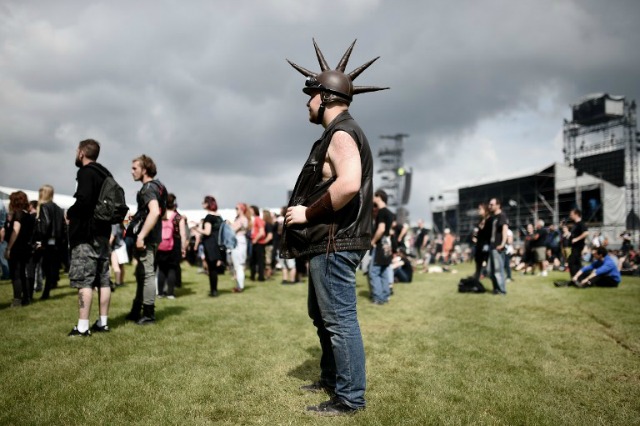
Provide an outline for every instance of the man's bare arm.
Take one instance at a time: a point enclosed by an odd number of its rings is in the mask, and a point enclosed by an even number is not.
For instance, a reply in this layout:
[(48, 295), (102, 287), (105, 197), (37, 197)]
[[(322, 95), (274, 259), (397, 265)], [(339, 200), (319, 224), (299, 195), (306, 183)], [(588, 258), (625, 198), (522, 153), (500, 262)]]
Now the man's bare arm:
[(361, 164), (360, 153), (356, 143), (352, 137), (347, 133), (342, 131), (337, 131), (333, 136), (328, 149), (327, 155), (333, 170), (336, 176), (335, 182), (329, 187), (332, 203), (334, 210), (338, 210), (345, 206), (358, 192), (361, 186)]
[[(339, 131), (333, 134), (328, 150), (327, 155), (332, 171), (337, 178), (331, 185), (328, 190), (329, 198), (331, 202), (331, 210), (336, 211), (343, 207), (357, 194), (360, 189), (361, 183), (361, 163), (360, 154), (356, 143), (352, 137), (345, 132)], [(285, 224), (304, 224), (308, 222), (307, 206), (299, 206), (288, 207), (285, 219)], [(320, 209), (322, 215), (322, 210), (326, 207)]]

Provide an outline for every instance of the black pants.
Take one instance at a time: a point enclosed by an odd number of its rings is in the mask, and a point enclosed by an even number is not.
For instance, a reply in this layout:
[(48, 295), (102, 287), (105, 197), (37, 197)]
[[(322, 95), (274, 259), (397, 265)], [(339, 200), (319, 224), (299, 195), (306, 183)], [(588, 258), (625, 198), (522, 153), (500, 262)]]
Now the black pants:
[(265, 274), (265, 244), (253, 244), (251, 255), (251, 279), (255, 280), (256, 271), (257, 272), (259, 281), (264, 281), (265, 279), (264, 272)]
[(26, 270), (28, 259), (22, 256), (12, 254), (9, 260), (10, 276), (12, 282), (14, 299), (19, 299), (24, 304), (28, 304), (32, 298), (33, 290), (33, 285), (29, 289), (29, 283), (27, 279)]
[(178, 267), (174, 265), (168, 264), (159, 263), (158, 266), (157, 276), (158, 280), (158, 293), (162, 295), (175, 296), (175, 289), (177, 281), (178, 273)]
[(570, 276), (571, 279), (582, 267), (582, 263), (581, 254), (582, 249), (572, 248), (571, 253), (568, 260), (568, 264)]
[(619, 284), (619, 282), (615, 281), (613, 277), (605, 275), (601, 275), (595, 277), (591, 279), (591, 282), (593, 286), (604, 287), (617, 287)]
[(60, 262), (59, 257), (59, 253), (56, 247), (52, 245), (48, 245), (44, 247), (42, 255), (42, 268), (43, 278), (45, 282), (43, 296), (45, 298), (49, 297), (50, 290), (57, 287), (59, 279)]
[(175, 287), (177, 286), (179, 271), (179, 260), (175, 258), (175, 254), (173, 251), (169, 252), (159, 250), (156, 254), (156, 260), (158, 268), (157, 272), (158, 286), (158, 294), (173, 296), (175, 295)]
[(474, 258), (475, 264), (475, 269), (474, 278), (478, 280), (480, 279), (481, 275), (483, 275), (483, 268), (484, 268), (483, 264), (487, 259), (487, 253), (479, 251), (481, 252), (476, 254)]
[(209, 276), (210, 292), (212, 294), (217, 293), (218, 285), (218, 273), (217, 260), (207, 260), (208, 272)]

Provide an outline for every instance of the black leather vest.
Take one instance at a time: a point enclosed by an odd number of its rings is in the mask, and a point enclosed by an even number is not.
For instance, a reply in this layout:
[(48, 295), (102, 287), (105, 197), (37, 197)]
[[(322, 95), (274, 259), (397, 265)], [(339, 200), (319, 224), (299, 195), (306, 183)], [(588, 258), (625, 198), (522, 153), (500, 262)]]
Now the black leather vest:
[(366, 137), (361, 129), (349, 113), (345, 111), (336, 117), (325, 130), (321, 138), (314, 143), (309, 156), (297, 180), (288, 206), (302, 205), (309, 206), (323, 195), (334, 181), (335, 177), (322, 181), (322, 170), (328, 148), (335, 131), (344, 131), (352, 137), (359, 147), (362, 173), (360, 190), (344, 207), (334, 213), (332, 218), (326, 223), (284, 226), (281, 244), (281, 255), (286, 258), (292, 258), (336, 251), (367, 250), (371, 248), (371, 239), (373, 196), (373, 161), (371, 151)]

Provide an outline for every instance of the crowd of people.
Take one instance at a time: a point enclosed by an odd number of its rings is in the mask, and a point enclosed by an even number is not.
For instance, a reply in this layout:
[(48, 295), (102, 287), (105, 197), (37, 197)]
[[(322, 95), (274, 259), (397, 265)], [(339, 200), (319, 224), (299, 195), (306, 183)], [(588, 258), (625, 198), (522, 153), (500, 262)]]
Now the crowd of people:
[[(572, 279), (584, 262), (588, 263), (597, 256), (591, 249), (605, 248), (621, 275), (636, 275), (640, 273), (640, 253), (633, 248), (630, 232), (620, 234), (619, 248), (611, 250), (609, 240), (597, 232), (589, 234), (578, 209), (571, 210), (569, 223), (545, 225), (542, 219), (530, 224), (520, 231), (516, 241), (499, 208), (499, 199), (478, 206), (479, 221), (466, 246), (448, 227), (441, 233), (431, 233), (420, 219), (412, 230), (406, 223), (399, 223), (387, 206), (387, 194), (381, 189), (374, 194), (372, 251), (363, 258), (361, 265), (369, 280), (372, 303), (387, 304), (395, 283), (411, 283), (416, 269), (422, 272), (450, 271), (452, 266), (464, 262), (475, 262), (475, 279), (490, 278), (495, 284), (495, 293), (504, 293), (503, 286), (513, 280), (512, 272), (544, 276), (550, 271), (569, 271)], [(151, 289), (160, 298), (176, 299), (175, 289), (181, 286), (181, 263), (185, 260), (202, 268), (202, 272), (208, 275), (211, 297), (218, 297), (218, 275), (227, 272), (231, 274), (235, 283), (233, 293), (243, 293), (247, 272), (251, 281), (262, 282), (273, 279), (274, 271), (281, 271), (283, 284), (301, 283), (306, 275), (307, 264), (301, 259), (285, 259), (280, 256), (279, 244), (283, 231), (286, 206), (279, 213), (240, 202), (235, 206), (236, 218), (229, 224), (235, 235), (234, 247), (220, 247), (218, 235), (224, 221), (219, 213), (216, 199), (211, 194), (204, 197), (202, 207), (208, 213), (198, 224), (189, 226), (187, 218), (179, 212), (175, 193), (167, 193), (165, 201), (159, 192), (157, 196), (162, 216), (156, 220), (160, 230), (154, 261), (144, 269), (149, 280), (146, 299), (151, 305)], [(2, 279), (12, 279), (14, 291), (12, 306), (28, 305), (40, 291), (40, 300), (46, 300), (58, 285), (61, 271), (69, 272), (71, 261), (68, 223), (63, 210), (53, 201), (54, 187), (44, 184), (39, 190), (39, 199), (29, 201), (22, 190), (10, 195), (8, 212), (0, 202), (0, 239)], [(111, 225), (108, 235), (110, 286), (112, 292), (124, 284), (126, 264), (137, 268), (136, 240), (127, 235), (127, 221)], [(139, 303), (143, 296), (137, 295), (136, 310)]]
[[(546, 225), (544, 221), (539, 219), (514, 233), (500, 207), (500, 201), (494, 198), (487, 203), (481, 203), (478, 207), (479, 221), (467, 241), (462, 241), (445, 228), (444, 233), (430, 233), (420, 219), (413, 230), (411, 244), (414, 264), (422, 266), (422, 272), (452, 271), (451, 266), (466, 261), (475, 263), (474, 279), (490, 278), (494, 286), (493, 294), (502, 294), (503, 285), (514, 280), (513, 271), (523, 275), (530, 274), (546, 277), (550, 271), (568, 271), (570, 276), (568, 281), (555, 281), (557, 286), (570, 285), (585, 287), (581, 282), (576, 282), (576, 274), (583, 269), (582, 265), (594, 262), (599, 258), (607, 265), (615, 265), (615, 270), (601, 269), (597, 272), (615, 277), (614, 281), (620, 283), (619, 275), (640, 275), (640, 251), (634, 250), (631, 233), (627, 230), (620, 234), (616, 249), (598, 230), (590, 234), (579, 209), (572, 209), (567, 220), (557, 225), (553, 224)], [(589, 285), (602, 285), (602, 280), (590, 280)]]

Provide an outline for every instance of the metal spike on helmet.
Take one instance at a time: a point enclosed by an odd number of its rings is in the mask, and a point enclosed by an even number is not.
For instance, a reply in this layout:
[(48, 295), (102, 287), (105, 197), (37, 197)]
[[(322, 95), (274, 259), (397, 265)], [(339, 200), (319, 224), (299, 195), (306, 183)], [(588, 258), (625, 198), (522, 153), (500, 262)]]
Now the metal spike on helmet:
[(357, 94), (389, 89), (389, 87), (363, 86), (354, 86), (352, 82), (364, 71), (380, 57), (377, 57), (369, 61), (345, 75), (345, 70), (356, 40), (349, 46), (339, 62), (335, 70), (331, 70), (315, 40), (316, 39), (312, 39), (321, 71), (320, 73), (313, 72), (294, 63), (287, 59), (287, 62), (295, 69), (307, 78), (303, 91), (309, 95), (317, 91), (323, 92), (323, 101), (327, 103), (329, 102), (338, 101), (349, 104), (352, 100), (353, 96)]

